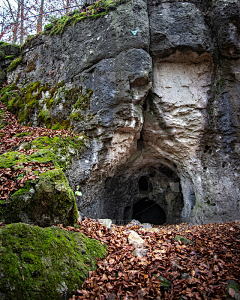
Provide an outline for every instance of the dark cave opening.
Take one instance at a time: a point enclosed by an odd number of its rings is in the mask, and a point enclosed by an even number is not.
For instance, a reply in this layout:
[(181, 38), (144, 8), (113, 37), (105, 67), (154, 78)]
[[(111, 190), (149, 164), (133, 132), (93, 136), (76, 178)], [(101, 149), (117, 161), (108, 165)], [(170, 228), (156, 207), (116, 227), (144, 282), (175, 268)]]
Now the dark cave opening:
[(139, 185), (139, 190), (142, 191), (148, 191), (148, 181), (146, 176), (142, 176), (142, 178), (141, 176), (138, 183)]
[(160, 225), (166, 223), (166, 215), (164, 211), (158, 204), (153, 201), (148, 199), (149, 198), (145, 198), (138, 201), (138, 202), (133, 205), (133, 219), (135, 219), (141, 222), (142, 223), (150, 223), (156, 225)]
[(182, 211), (184, 205), (180, 179), (175, 171), (167, 166), (159, 163), (154, 166), (144, 166), (136, 168), (126, 167), (112, 177), (108, 177), (105, 181), (104, 189), (101, 194), (101, 201), (99, 206), (101, 213), (100, 218), (109, 218), (118, 224), (126, 224), (133, 219), (137, 219), (141, 222), (159, 225), (166, 223), (177, 223), (181, 222), (182, 216), (181, 217)]

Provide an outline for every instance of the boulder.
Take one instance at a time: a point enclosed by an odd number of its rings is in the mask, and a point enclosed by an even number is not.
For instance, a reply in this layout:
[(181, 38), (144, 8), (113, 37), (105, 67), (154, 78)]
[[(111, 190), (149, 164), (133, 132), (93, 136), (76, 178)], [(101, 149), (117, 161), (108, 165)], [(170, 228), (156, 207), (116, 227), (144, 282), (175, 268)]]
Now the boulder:
[(148, 251), (148, 249), (141, 248), (137, 248), (133, 251), (133, 255), (138, 257), (142, 257), (147, 255)]
[(110, 219), (98, 219), (99, 223), (105, 226), (109, 229), (110, 229), (112, 224), (112, 220)]
[(52, 152), (46, 149), (47, 150), (40, 150), (28, 156), (19, 152), (8, 152), (0, 156), (0, 168), (6, 167), (11, 168), (21, 168), (22, 164), (25, 162), (37, 161), (43, 164), (50, 164), (54, 167), (42, 173), (34, 180), (28, 180), (23, 187), (18, 190), (9, 197), (8, 201), (1, 199), (0, 202), (0, 221), (7, 223), (22, 222), (32, 224), (36, 224), (40, 226), (50, 226), (54, 224), (74, 225), (78, 218), (78, 213), (74, 195), (62, 170), (58, 166)]
[(77, 289), (81, 288), (82, 283), (87, 278), (89, 270), (96, 270), (96, 258), (106, 256), (106, 247), (96, 240), (89, 238), (78, 232), (70, 232), (54, 227), (42, 228), (22, 223), (7, 225), (0, 229), (0, 293), (1, 299), (9, 300), (14, 299), (18, 300), (27, 299), (41, 300), (60, 299), (58, 300), (67, 299), (77, 293)]
[(144, 248), (146, 245), (145, 241), (142, 239), (138, 233), (132, 230), (130, 230), (130, 235), (129, 233), (128, 240), (129, 244), (131, 244), (135, 246), (137, 248)]

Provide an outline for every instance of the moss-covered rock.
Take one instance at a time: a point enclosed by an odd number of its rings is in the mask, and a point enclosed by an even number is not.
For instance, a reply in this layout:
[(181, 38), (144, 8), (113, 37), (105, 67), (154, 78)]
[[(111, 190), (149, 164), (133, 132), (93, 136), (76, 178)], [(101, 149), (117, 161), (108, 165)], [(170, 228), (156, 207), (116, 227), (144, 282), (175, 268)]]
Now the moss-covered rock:
[(238, 283), (236, 281), (232, 280), (228, 280), (227, 282), (226, 291), (226, 296), (228, 300), (235, 299), (235, 296), (234, 298), (231, 296), (232, 294), (231, 290), (235, 292), (235, 293), (239, 293), (240, 291), (240, 287)]
[(0, 88), (2, 85), (6, 80), (6, 73), (11, 63), (20, 53), (20, 46), (3, 42), (0, 42)]
[(174, 240), (178, 242), (180, 241), (184, 244), (194, 244), (191, 240), (186, 238), (182, 236), (176, 236), (175, 235)]
[(2, 109), (0, 109), (0, 129), (4, 127), (5, 125), (6, 127), (7, 122), (5, 120), (6, 115), (4, 110)]
[(4, 199), (0, 200), (0, 221), (7, 223), (20, 222), (33, 223), (42, 226), (49, 226), (55, 224), (73, 225), (77, 221), (78, 215), (76, 204), (75, 197), (62, 170), (59, 167), (54, 157), (54, 153), (46, 149), (42, 149), (29, 156), (16, 152), (9, 152), (0, 156), (0, 168), (11, 168), (9, 167), (21, 168), (21, 163), (31, 162), (29, 161), (39, 162), (43, 164), (49, 163), (55, 166), (55, 168), (42, 173), (39, 176), (36, 180), (29, 180), (25, 183), (24, 187), (12, 194), (7, 202)]
[(0, 86), (3, 84), (6, 79), (6, 73), (0, 69)]
[(69, 299), (70, 296), (76, 293), (77, 289), (80, 288), (89, 271), (96, 269), (96, 258), (106, 256), (106, 248), (99, 242), (89, 238), (78, 232), (69, 232), (58, 228), (50, 227), (45, 229), (21, 223), (8, 225), (0, 229), (0, 295), (1, 299), (10, 300), (14, 299), (18, 300), (27, 299), (37, 300), (64, 299)]
[(52, 138), (45, 136), (46, 137), (42, 137), (38, 138), (30, 143), (26, 148), (27, 150), (30, 149), (48, 149), (55, 155), (55, 159), (58, 164), (63, 171), (65, 171), (71, 162), (73, 156), (79, 154), (84, 148), (84, 136), (74, 137), (72, 138), (68, 136), (69, 137), (62, 137), (56, 136)]
[(7, 70), (9, 72), (10, 72), (16, 69), (16, 68), (22, 61), (22, 56), (19, 57), (12, 61)]
[(81, 114), (82, 111), (86, 112), (89, 106), (91, 96), (93, 92), (90, 88), (83, 91), (82, 87), (71, 86), (66, 88), (64, 80), (52, 87), (47, 83), (42, 83), (37, 81), (24, 86), (20, 89), (13, 84), (4, 88), (0, 91), (2, 103), (7, 106), (7, 109), (18, 117), (20, 123), (25, 125), (44, 126), (56, 130), (65, 129), (69, 129), (71, 124), (72, 116), (77, 114), (82, 116), (84, 118)]
[(167, 290), (169, 290), (171, 287), (171, 282), (166, 278), (162, 276), (157, 276), (154, 274), (153, 274), (155, 277), (161, 280), (161, 285), (160, 287), (162, 291)]

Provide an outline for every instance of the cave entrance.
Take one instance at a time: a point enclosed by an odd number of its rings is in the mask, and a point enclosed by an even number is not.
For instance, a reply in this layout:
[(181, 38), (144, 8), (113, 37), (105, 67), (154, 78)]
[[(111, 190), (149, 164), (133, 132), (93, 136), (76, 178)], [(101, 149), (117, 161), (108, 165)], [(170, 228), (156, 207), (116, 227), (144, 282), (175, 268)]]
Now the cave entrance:
[(109, 218), (118, 224), (125, 224), (131, 221), (133, 218), (138, 220), (142, 223), (149, 223), (159, 225), (166, 223), (181, 223), (182, 218), (181, 214), (184, 206), (180, 179), (174, 169), (173, 165), (172, 169), (163, 164), (159, 163), (155, 165), (145, 166), (134, 168), (131, 166), (127, 166), (114, 176), (106, 179), (104, 187), (100, 194), (99, 209), (101, 213), (99, 218)]
[(133, 219), (135, 219), (142, 223), (150, 223), (156, 225), (160, 225), (166, 223), (166, 215), (163, 209), (155, 202), (147, 198), (145, 198), (140, 200), (133, 205)]
[(142, 191), (148, 191), (148, 181), (146, 177), (147, 176), (142, 176), (141, 178), (140, 176), (139, 183), (139, 190)]

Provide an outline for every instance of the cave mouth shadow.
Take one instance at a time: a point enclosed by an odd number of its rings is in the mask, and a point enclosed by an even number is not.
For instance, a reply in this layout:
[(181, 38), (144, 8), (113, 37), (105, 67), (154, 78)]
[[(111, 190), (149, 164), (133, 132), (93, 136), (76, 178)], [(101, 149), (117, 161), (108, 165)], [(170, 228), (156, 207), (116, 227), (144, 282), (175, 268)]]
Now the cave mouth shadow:
[(156, 225), (161, 225), (165, 223), (166, 223), (166, 215), (163, 209), (155, 202), (147, 198), (143, 198), (137, 202), (133, 205), (133, 211), (132, 218), (137, 220), (142, 223), (150, 223)]
[(148, 181), (146, 176), (141, 176), (138, 183), (139, 185), (139, 190), (142, 191), (148, 191)]
[(117, 224), (128, 224), (133, 218), (143, 223), (148, 223), (156, 225), (161, 225), (165, 223), (181, 223), (184, 204), (180, 178), (174, 169), (167, 166), (161, 163), (154, 165), (150, 165), (134, 168), (130, 165), (118, 172), (112, 177), (108, 177), (104, 182), (104, 187), (100, 195), (101, 199), (99, 208), (100, 208), (99, 218), (110, 218)]

